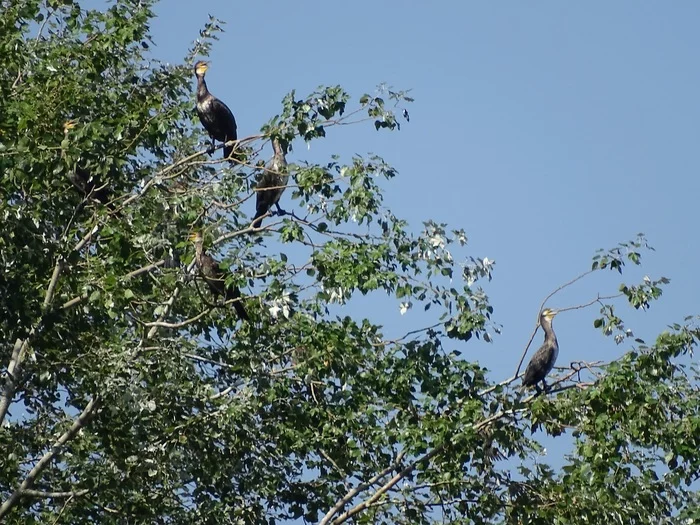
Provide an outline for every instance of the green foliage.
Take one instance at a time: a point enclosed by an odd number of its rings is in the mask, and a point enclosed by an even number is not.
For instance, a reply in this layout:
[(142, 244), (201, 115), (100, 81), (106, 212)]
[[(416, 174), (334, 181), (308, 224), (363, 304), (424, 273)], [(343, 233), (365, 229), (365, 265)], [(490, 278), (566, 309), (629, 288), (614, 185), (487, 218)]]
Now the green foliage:
[[(385, 87), (356, 101), (339, 86), (321, 87), (306, 97), (285, 96), (278, 114), (261, 127), (264, 140), (246, 140), (247, 165), (228, 166), (202, 151), (203, 131), (192, 121), (192, 64), (197, 55), (206, 55), (223, 24), (211, 17), (182, 65), (166, 66), (152, 56), (149, 32), (153, 2), (116, 0), (102, 10), (87, 10), (74, 1), (9, 0), (0, 3), (0, 48), (5, 66), (0, 73), (0, 262), (0, 334), (2, 365), (0, 372), (0, 519), (7, 523), (279, 523), (283, 520), (329, 523), (667, 523), (700, 518), (696, 491), (700, 426), (697, 364), (691, 360), (700, 334), (693, 317), (673, 326), (649, 348), (624, 325), (622, 305), (646, 311), (670, 281), (645, 277), (640, 284), (621, 284), (618, 295), (596, 297), (602, 313), (593, 326), (620, 342), (635, 342), (621, 358), (609, 363), (579, 363), (558, 371), (546, 396), (517, 390), (514, 378), (495, 384), (487, 371), (461, 354), (465, 341), (491, 341), (500, 330), (483, 284), (493, 277), (494, 261), (469, 254), (466, 233), (427, 219), (418, 232), (383, 205), (382, 188), (399, 174), (379, 156), (332, 157), (321, 165), (290, 155), (290, 188), (285, 195), (299, 211), (267, 219), (261, 232), (250, 229), (251, 181), (266, 159), (258, 152), (273, 137), (292, 147), (342, 131), (341, 125), (368, 123), (369, 132), (399, 130), (410, 96)], [(341, 306), (361, 295), (395, 299), (397, 313), (423, 305), (427, 323), (397, 337), (370, 320), (347, 316)], [(244, 322), (198, 278), (188, 235), (194, 230), (203, 231), (208, 251), (220, 261), (226, 283), (240, 287), (251, 322)], [(643, 236), (596, 254), (591, 272), (640, 264), (647, 241)], [(574, 442), (562, 468), (555, 469), (541, 460), (537, 431)], [(76, 188), (78, 173), (88, 173), (94, 185)]]

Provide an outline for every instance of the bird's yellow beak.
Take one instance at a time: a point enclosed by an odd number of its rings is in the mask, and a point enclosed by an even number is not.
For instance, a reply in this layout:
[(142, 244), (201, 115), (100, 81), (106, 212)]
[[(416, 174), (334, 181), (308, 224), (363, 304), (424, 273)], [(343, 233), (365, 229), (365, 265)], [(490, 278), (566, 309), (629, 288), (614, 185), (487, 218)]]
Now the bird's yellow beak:
[(203, 61), (199, 61), (201, 62), (198, 62), (195, 69), (198, 74), (202, 74), (207, 72), (209, 66), (209, 62)]
[(200, 236), (201, 235), (197, 232), (194, 232), (189, 235), (188, 238), (191, 241), (196, 241)]
[(77, 119), (70, 119), (63, 124), (64, 131), (70, 130), (75, 128), (76, 127), (78, 122)]

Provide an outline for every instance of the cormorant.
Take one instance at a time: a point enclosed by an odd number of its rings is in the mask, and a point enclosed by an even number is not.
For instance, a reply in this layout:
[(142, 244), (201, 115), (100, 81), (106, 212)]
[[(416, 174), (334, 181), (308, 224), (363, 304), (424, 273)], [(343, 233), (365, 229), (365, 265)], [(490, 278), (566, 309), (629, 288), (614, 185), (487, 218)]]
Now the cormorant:
[[(225, 143), (233, 140), (237, 140), (237, 127), (235, 119), (229, 107), (209, 92), (204, 78), (205, 74), (208, 69), (208, 62), (202, 61), (198, 61), (194, 67), (197, 80), (197, 100), (196, 107), (197, 113), (203, 126), (212, 139), (212, 143), (217, 140)], [(234, 160), (229, 157), (233, 151), (233, 146), (225, 146), (223, 149), (224, 158), (234, 162)]]
[(243, 320), (248, 320), (249, 318), (242, 302), (241, 295), (239, 288), (232, 284), (227, 286), (225, 282), (225, 276), (218, 263), (214, 258), (204, 252), (202, 232), (196, 232), (190, 235), (190, 239), (195, 245), (196, 263), (204, 279), (214, 296), (223, 296), (226, 301), (234, 299), (233, 306), (236, 311), (239, 318)]
[(253, 228), (259, 228), (262, 223), (262, 216), (266, 214), (274, 204), (277, 208), (278, 212), (282, 214), (282, 210), (279, 205), (279, 200), (286, 187), (289, 177), (287, 172), (286, 149), (286, 145), (283, 146), (278, 139), (273, 139), (272, 144), (274, 153), (273, 157), (257, 180), (256, 203), (256, 212), (252, 225)]
[(546, 377), (552, 369), (557, 358), (559, 349), (557, 339), (552, 327), (552, 320), (558, 312), (550, 309), (545, 309), (541, 312), (539, 321), (545, 333), (544, 343), (536, 352), (529, 363), (522, 378), (522, 386), (527, 387), (535, 386), (539, 393), (538, 383), (542, 382), (546, 391), (547, 390)]
[[(76, 162), (73, 166), (68, 167), (73, 171), (69, 172), (68, 177), (76, 189), (87, 197), (97, 201), (113, 210), (113, 205), (108, 204), (110, 195), (105, 185), (96, 177), (91, 175), (90, 172)], [(61, 155), (65, 159), (65, 150), (68, 148), (69, 142), (68, 136), (70, 131), (75, 128), (77, 124), (77, 120), (68, 120), (63, 124), (64, 134), (64, 139), (61, 145), (62, 152)]]

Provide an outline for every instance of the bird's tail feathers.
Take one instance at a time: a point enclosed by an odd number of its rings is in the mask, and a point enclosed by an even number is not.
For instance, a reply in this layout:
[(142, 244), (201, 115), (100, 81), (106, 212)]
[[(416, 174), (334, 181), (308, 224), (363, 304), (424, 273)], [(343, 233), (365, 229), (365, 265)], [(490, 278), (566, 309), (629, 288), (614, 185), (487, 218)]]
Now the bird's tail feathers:
[(245, 158), (245, 154), (241, 151), (234, 151), (234, 146), (224, 146), (223, 153), (224, 159), (228, 160), (232, 164), (241, 163)]
[(258, 209), (253, 219), (251, 226), (256, 229), (261, 227), (263, 219), (262, 217), (267, 213), (267, 210)]
[(232, 303), (235, 310), (239, 318), (243, 321), (249, 321), (249, 317), (240, 297)]

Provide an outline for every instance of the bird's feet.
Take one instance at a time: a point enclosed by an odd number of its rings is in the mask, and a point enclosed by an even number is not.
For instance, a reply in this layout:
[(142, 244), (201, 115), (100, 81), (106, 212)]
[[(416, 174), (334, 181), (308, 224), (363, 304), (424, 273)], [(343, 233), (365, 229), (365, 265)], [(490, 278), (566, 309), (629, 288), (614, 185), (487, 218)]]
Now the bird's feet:
[(216, 144), (214, 140), (212, 140), (211, 145), (206, 151), (206, 153), (210, 155), (214, 153), (216, 150)]
[(275, 203), (276, 209), (276, 215), (281, 216), (287, 215), (287, 212), (280, 207), (278, 203)]

